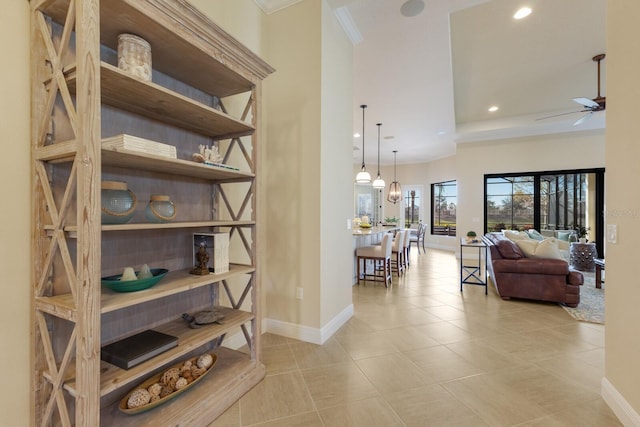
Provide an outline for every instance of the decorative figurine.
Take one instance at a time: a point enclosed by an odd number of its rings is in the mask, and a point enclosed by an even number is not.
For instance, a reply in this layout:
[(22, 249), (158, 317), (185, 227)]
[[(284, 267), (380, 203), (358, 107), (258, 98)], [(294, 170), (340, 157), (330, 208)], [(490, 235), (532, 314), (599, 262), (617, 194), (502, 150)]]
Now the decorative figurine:
[(190, 270), (190, 274), (201, 275), (209, 275), (209, 270), (208, 266), (209, 256), (206, 250), (206, 245), (202, 242), (196, 255), (196, 259), (197, 263), (195, 267)]
[(199, 145), (199, 153), (193, 153), (192, 158), (195, 161), (201, 163), (208, 163), (219, 164), (223, 162), (223, 158), (220, 154), (217, 146), (213, 145), (211, 146)]

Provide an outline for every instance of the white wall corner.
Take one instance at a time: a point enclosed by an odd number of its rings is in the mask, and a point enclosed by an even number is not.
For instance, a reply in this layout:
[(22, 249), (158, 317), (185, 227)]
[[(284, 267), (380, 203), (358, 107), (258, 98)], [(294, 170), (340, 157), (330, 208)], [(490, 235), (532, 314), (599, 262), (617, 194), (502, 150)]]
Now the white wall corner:
[(269, 14), (276, 12), (292, 5), (303, 0), (254, 0), (255, 3), (262, 9), (264, 13)]
[(343, 325), (353, 316), (354, 310), (353, 305), (351, 304), (320, 329), (292, 323), (272, 319), (268, 319), (262, 324), (266, 325), (266, 332), (299, 340), (310, 343), (321, 345), (327, 340)]
[(625, 427), (640, 427), (640, 416), (608, 380), (606, 377), (603, 377), (601, 384), (601, 396), (619, 419)]

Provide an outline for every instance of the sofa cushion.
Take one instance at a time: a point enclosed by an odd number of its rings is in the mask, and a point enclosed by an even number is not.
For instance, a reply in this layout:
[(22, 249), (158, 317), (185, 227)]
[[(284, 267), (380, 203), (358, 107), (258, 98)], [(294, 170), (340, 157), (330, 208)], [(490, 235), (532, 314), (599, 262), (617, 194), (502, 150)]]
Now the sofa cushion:
[(499, 240), (496, 244), (498, 251), (503, 258), (508, 259), (519, 259), (524, 257), (524, 254), (516, 244), (510, 240)]
[(564, 261), (552, 259), (530, 258), (521, 258), (523, 259), (513, 260), (503, 259), (493, 260), (492, 265), (495, 274), (503, 273), (520, 274), (567, 276), (569, 273), (569, 265)]
[(558, 231), (557, 233), (558, 239), (564, 241), (568, 242), (570, 239), (571, 234), (573, 234), (572, 231)]
[(553, 238), (546, 238), (545, 240), (539, 241), (533, 239), (525, 240), (516, 240), (515, 242), (526, 257), (535, 258), (547, 258), (565, 260), (565, 258), (561, 255), (557, 239)]
[(509, 239), (513, 241), (520, 240), (529, 240), (530, 238), (528, 234), (529, 233), (512, 230), (502, 230), (503, 235)]

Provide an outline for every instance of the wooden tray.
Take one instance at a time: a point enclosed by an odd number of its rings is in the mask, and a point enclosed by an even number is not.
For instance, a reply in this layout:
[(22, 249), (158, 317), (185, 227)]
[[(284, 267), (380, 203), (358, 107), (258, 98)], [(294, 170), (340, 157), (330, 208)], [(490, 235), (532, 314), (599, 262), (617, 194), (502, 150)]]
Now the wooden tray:
[[(140, 407), (134, 408), (127, 408), (127, 402), (131, 394), (136, 390), (140, 388), (146, 389), (153, 384), (158, 382), (165, 371), (174, 368), (180, 368), (186, 361), (182, 361), (164, 369), (159, 373), (149, 378), (134, 388), (130, 390), (120, 402), (119, 408), (124, 414), (132, 415), (144, 412), (152, 409), (178, 396), (189, 389), (196, 384), (210, 372), (216, 364), (217, 358), (216, 354), (211, 354), (213, 361), (211, 366), (203, 374), (181, 389), (177, 390), (166, 396), (158, 400)], [(188, 359), (194, 364), (195, 364), (199, 356)]]

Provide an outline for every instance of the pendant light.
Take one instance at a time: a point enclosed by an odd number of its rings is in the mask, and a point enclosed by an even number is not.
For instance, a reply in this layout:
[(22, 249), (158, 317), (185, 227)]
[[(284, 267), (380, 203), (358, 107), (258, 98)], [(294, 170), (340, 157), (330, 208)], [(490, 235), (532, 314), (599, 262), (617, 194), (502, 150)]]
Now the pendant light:
[(363, 118), (362, 142), (362, 161), (361, 170), (356, 176), (356, 183), (364, 184), (371, 182), (371, 178), (370, 174), (366, 170), (364, 156), (365, 156), (364, 149), (365, 136), (364, 132), (365, 122), (364, 124), (365, 118), (365, 110), (367, 107), (367, 105), (361, 105)]
[(390, 185), (387, 200), (395, 204), (401, 199), (402, 193), (401, 187), (399, 182), (397, 182), (396, 175), (396, 162), (397, 150), (394, 150), (394, 181)]
[(373, 188), (382, 189), (386, 186), (385, 181), (381, 178), (380, 169), (380, 129), (382, 124), (381, 123), (377, 123), (378, 129), (378, 166), (377, 177), (373, 182)]

